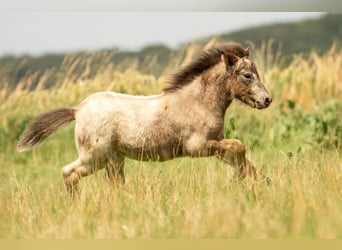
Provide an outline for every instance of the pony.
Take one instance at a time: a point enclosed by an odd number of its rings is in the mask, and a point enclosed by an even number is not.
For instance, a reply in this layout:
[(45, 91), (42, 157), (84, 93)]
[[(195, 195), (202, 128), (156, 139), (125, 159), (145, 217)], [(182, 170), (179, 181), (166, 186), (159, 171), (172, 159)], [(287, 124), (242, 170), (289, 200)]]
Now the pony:
[(228, 43), (204, 51), (190, 63), (172, 75), (169, 82), (170, 86), (164, 89), (161, 94), (146, 96), (135, 96), (111, 92), (99, 92), (91, 95), (80, 103), (77, 107), (67, 108), (59, 108), (42, 114), (36, 117), (19, 139), (17, 146), (19, 151), (25, 151), (40, 143), (46, 138), (60, 128), (75, 120), (74, 134), (76, 147), (78, 152), (78, 158), (62, 168), (62, 175), (66, 189), (73, 195), (81, 178), (92, 174), (100, 169), (105, 168), (105, 175), (110, 182), (124, 184), (125, 180), (124, 169), (125, 157), (141, 161), (165, 161), (180, 157), (204, 157), (215, 156), (220, 160), (235, 167), (235, 178), (244, 179), (247, 175), (257, 179), (256, 169), (246, 157), (246, 147), (242, 142), (236, 139), (224, 139), (224, 123), (226, 110), (235, 98), (252, 108), (261, 109), (267, 108), (272, 103), (272, 98), (261, 80), (255, 64), (249, 58), (249, 50), (236, 43)]

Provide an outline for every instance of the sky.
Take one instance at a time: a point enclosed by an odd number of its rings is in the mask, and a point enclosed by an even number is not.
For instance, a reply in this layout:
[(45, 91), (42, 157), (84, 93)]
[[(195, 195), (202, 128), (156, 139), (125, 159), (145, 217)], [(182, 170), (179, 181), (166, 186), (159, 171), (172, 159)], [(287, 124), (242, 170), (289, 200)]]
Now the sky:
[(137, 50), (152, 44), (164, 44), (172, 48), (176, 48), (182, 43), (205, 37), (258, 25), (301, 20), (321, 16), (322, 12), (128, 12), (96, 11), (87, 10), (83, 11), (71, 10), (60, 10), (42, 9), (44, 10), (9, 8), (0, 10), (0, 56), (11, 54), (16, 55), (30, 54), (35, 56), (47, 53), (59, 53), (75, 51), (87, 51), (114, 48)]

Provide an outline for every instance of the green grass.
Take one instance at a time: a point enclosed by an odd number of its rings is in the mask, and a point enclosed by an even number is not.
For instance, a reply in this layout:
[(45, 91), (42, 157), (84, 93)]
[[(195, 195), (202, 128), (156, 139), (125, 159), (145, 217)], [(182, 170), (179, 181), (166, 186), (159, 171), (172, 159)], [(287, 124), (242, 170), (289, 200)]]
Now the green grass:
[(56, 161), (46, 162), (42, 159), (33, 157), (31, 166), (19, 165), (2, 173), (0, 212), (1, 222), (0, 231), (1, 237), (12, 238), (150, 238), (196, 238), (200, 237), (239, 238), (286, 238), (290, 237), (309, 238), (315, 237), (324, 238), (342, 237), (342, 201), (341, 162), (336, 152), (314, 153), (303, 158), (295, 157), (290, 159), (280, 151), (274, 151), (274, 156), (266, 161), (261, 151), (253, 161), (261, 165), (266, 165), (262, 169), (272, 180), (271, 186), (247, 180), (241, 183), (230, 182), (231, 170), (216, 160), (207, 158), (191, 160), (186, 158), (164, 163), (145, 163), (127, 160), (126, 165), (127, 184), (122, 188), (114, 188), (106, 183), (102, 172), (82, 180), (80, 187), (82, 191), (79, 200), (72, 201), (64, 191), (58, 169), (64, 162), (58, 159), (71, 158), (61, 151), (60, 157), (52, 156)]
[(91, 81), (82, 79), (74, 83), (68, 82), (59, 88), (29, 92), (24, 89), (10, 92), (5, 89), (0, 93), (0, 181), (0, 238), (342, 238), (342, 162), (341, 158), (342, 126), (341, 74), (331, 68), (341, 68), (342, 52), (331, 52), (321, 57), (314, 54), (305, 59), (299, 58), (282, 71), (275, 65), (264, 74), (264, 81), (271, 90), (274, 100), (270, 108), (260, 111), (251, 109), (236, 102), (228, 109), (226, 119), (226, 137), (242, 139), (248, 149), (247, 154), (258, 170), (272, 179), (271, 185), (247, 179), (240, 183), (232, 182), (232, 169), (213, 158), (190, 159), (183, 158), (161, 163), (151, 163), (126, 160), (126, 183), (124, 187), (113, 187), (106, 182), (103, 171), (83, 179), (80, 184), (81, 193), (78, 200), (72, 200), (64, 190), (60, 170), (62, 166), (74, 160), (77, 156), (73, 140), (73, 124), (62, 129), (47, 139), (43, 144), (29, 152), (19, 153), (15, 150), (17, 139), (32, 118), (39, 113), (57, 107), (76, 105), (88, 95), (96, 91), (111, 90), (135, 94), (157, 94), (164, 85), (164, 80), (132, 71), (100, 74)]

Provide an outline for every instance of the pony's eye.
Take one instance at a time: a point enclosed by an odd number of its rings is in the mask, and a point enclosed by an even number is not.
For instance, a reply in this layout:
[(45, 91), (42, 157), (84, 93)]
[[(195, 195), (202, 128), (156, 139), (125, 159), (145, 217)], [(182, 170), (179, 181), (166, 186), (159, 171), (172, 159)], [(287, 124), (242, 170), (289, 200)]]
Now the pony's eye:
[(243, 75), (246, 79), (250, 79), (251, 78), (251, 74), (249, 73), (244, 73)]

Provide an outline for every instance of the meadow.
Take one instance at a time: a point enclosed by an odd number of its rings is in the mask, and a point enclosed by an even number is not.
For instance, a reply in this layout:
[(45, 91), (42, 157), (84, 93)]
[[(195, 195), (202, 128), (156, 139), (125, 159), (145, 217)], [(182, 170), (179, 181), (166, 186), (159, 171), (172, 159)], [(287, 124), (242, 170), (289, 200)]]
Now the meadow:
[[(342, 238), (342, 232), (342, 73), (342, 51), (333, 47), (322, 56), (313, 52), (306, 56), (296, 54), (287, 66), (281, 66), (281, 54), (269, 54), (266, 46), (252, 49), (252, 54), (265, 84), (270, 91), (274, 101), (267, 110), (254, 110), (236, 101), (227, 109), (225, 128), (226, 137), (240, 139), (248, 148), (247, 154), (259, 171), (271, 178), (270, 185), (247, 179), (240, 183), (232, 182), (232, 169), (213, 158), (190, 159), (184, 158), (162, 163), (139, 162), (127, 159), (125, 167), (126, 177), (126, 186), (114, 188), (106, 183), (103, 171), (83, 179), (80, 184), (80, 197), (76, 200), (70, 199), (64, 189), (60, 172), (61, 167), (77, 157), (73, 139), (73, 124), (60, 130), (31, 151), (20, 153), (16, 151), (16, 144), (20, 135), (33, 117), (40, 113), (54, 108), (75, 106), (91, 93), (108, 90), (132, 94), (145, 95), (159, 93), (167, 84), (167, 72), (158, 78), (138, 72), (132, 67), (121, 71), (113, 69), (113, 65), (107, 64), (104, 55), (96, 73), (89, 77), (86, 71), (75, 78), (70, 72), (59, 76), (58, 71), (46, 72), (47, 79), (52, 74), (60, 79), (60, 84), (46, 90), (43, 79), (32, 91), (29, 76), (14, 88), (4, 87), (0, 91), (0, 238), (97, 238), (306, 238)], [(174, 64), (169, 67), (170, 72), (192, 58), (195, 53), (190, 45), (184, 59), (175, 58)], [(81, 61), (65, 59), (65, 66), (72, 71)]]

